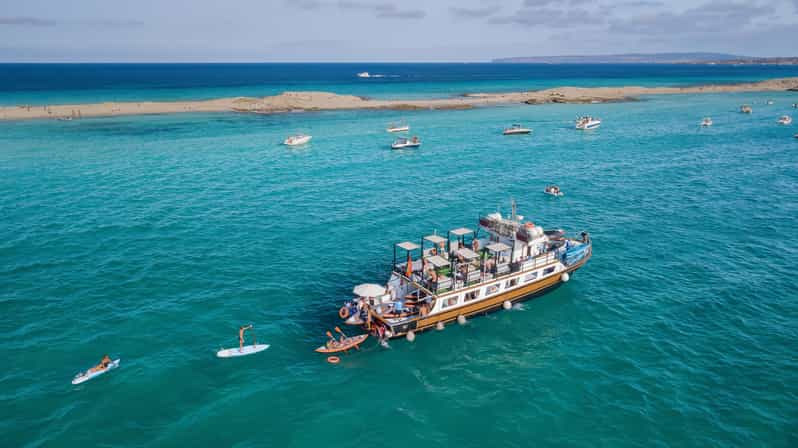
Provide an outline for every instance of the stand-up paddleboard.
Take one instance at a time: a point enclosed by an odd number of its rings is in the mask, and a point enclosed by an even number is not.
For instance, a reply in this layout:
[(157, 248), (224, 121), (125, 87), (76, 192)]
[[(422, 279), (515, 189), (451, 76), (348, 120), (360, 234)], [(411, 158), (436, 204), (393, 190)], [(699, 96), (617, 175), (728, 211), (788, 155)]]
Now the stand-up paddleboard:
[(255, 345), (244, 346), (242, 349), (236, 348), (223, 349), (217, 352), (217, 357), (222, 358), (228, 358), (232, 357), (245, 356), (257, 353), (267, 349), (271, 346), (267, 344), (259, 344)]
[(342, 341), (337, 341), (329, 347), (326, 344), (319, 347), (314, 351), (324, 353), (334, 353), (348, 350), (354, 348), (358, 348), (358, 345), (362, 343), (370, 335), (366, 334), (346, 338)]
[(83, 372), (77, 374), (72, 381), (72, 384), (75, 385), (80, 384), (103, 374), (119, 366), (121, 358), (113, 361), (104, 369), (96, 371), (90, 372), (89, 371)]

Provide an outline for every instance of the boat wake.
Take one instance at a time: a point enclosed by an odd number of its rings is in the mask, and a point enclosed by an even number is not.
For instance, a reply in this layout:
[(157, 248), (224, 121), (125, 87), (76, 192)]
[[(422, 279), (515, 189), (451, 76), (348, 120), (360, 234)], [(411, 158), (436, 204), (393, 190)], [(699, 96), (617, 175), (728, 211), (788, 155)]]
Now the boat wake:
[(512, 310), (521, 311), (525, 311), (526, 309), (525, 305), (522, 303), (517, 303), (512, 306)]

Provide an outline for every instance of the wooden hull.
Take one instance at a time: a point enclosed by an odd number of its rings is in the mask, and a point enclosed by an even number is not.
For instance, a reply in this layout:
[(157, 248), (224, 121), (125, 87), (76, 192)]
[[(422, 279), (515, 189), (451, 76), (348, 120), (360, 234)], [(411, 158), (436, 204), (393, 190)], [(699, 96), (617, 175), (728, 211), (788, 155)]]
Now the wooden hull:
[(346, 339), (346, 344), (329, 347), (325, 345), (319, 347), (314, 351), (321, 353), (336, 353), (349, 350), (353, 348), (356, 348), (368, 338), (369, 334), (364, 334), (356, 336)]
[(447, 312), (443, 312), (417, 319), (413, 321), (400, 324), (391, 325), (382, 321), (392, 329), (391, 339), (403, 336), (410, 331), (419, 332), (434, 328), (439, 323), (446, 323), (454, 321), (461, 315), (467, 318), (478, 315), (482, 315), (502, 309), (504, 302), (518, 303), (544, 295), (562, 285), (562, 274), (566, 272), (570, 274), (582, 267), (592, 255), (592, 249), (585, 257), (576, 264), (567, 268), (558, 275), (554, 275), (533, 283), (466, 306), (460, 307)]

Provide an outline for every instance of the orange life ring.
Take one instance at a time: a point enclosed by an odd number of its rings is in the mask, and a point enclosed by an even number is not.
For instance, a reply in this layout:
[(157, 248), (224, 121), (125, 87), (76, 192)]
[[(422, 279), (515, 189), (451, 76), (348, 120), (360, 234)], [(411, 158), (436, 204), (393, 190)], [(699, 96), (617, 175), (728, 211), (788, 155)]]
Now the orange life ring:
[(349, 310), (346, 306), (342, 306), (339, 310), (339, 317), (342, 319), (347, 319), (349, 316), (350, 315)]
[(328, 362), (332, 364), (337, 364), (340, 362), (340, 358), (336, 356), (329, 356), (327, 359)]

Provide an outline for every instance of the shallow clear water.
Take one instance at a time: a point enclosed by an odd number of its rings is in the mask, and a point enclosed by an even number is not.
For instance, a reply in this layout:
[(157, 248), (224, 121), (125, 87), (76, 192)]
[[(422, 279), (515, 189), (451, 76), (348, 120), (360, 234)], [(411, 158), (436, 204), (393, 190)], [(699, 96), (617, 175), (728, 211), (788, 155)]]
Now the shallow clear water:
[[(5, 360), (0, 380), (0, 432), (5, 446), (356, 446), (368, 445), (502, 446), (796, 446), (798, 410), (798, 282), (793, 274), (798, 248), (794, 235), (798, 208), (798, 129), (775, 124), (798, 93), (653, 96), (640, 102), (602, 105), (507, 106), (466, 111), (305, 113), (268, 116), (205, 114), (0, 123), (0, 358)], [(394, 340), (386, 351), (372, 342), (334, 367), (312, 351), (338, 321), (336, 311), (355, 283), (385, 279), (393, 242), (476, 222), (479, 213), (507, 207), (514, 197), (522, 214), (545, 226), (592, 232), (595, 256), (566, 286), (520, 307), (420, 335), (414, 344)], [(265, 353), (241, 359), (217, 360), (214, 350), (236, 344), (236, 327), (253, 322), (259, 340), (272, 345)], [(405, 117), (425, 144), (417, 151), (391, 151), (384, 124)], [(78, 387), (69, 385), (72, 376), (106, 354), (122, 358), (121, 368)], [(288, 149), (278, 143), (293, 130), (309, 131), (315, 138), (306, 148)], [(596, 132), (575, 132), (573, 117), (587, 113), (600, 116), (605, 124)], [(500, 129), (513, 121), (534, 127), (532, 136), (502, 137)], [(558, 200), (541, 193), (548, 182), (557, 182), (567, 194)], [(755, 105), (751, 117), (734, 112), (743, 101)], [(709, 130), (696, 126), (705, 114), (716, 120)]]

